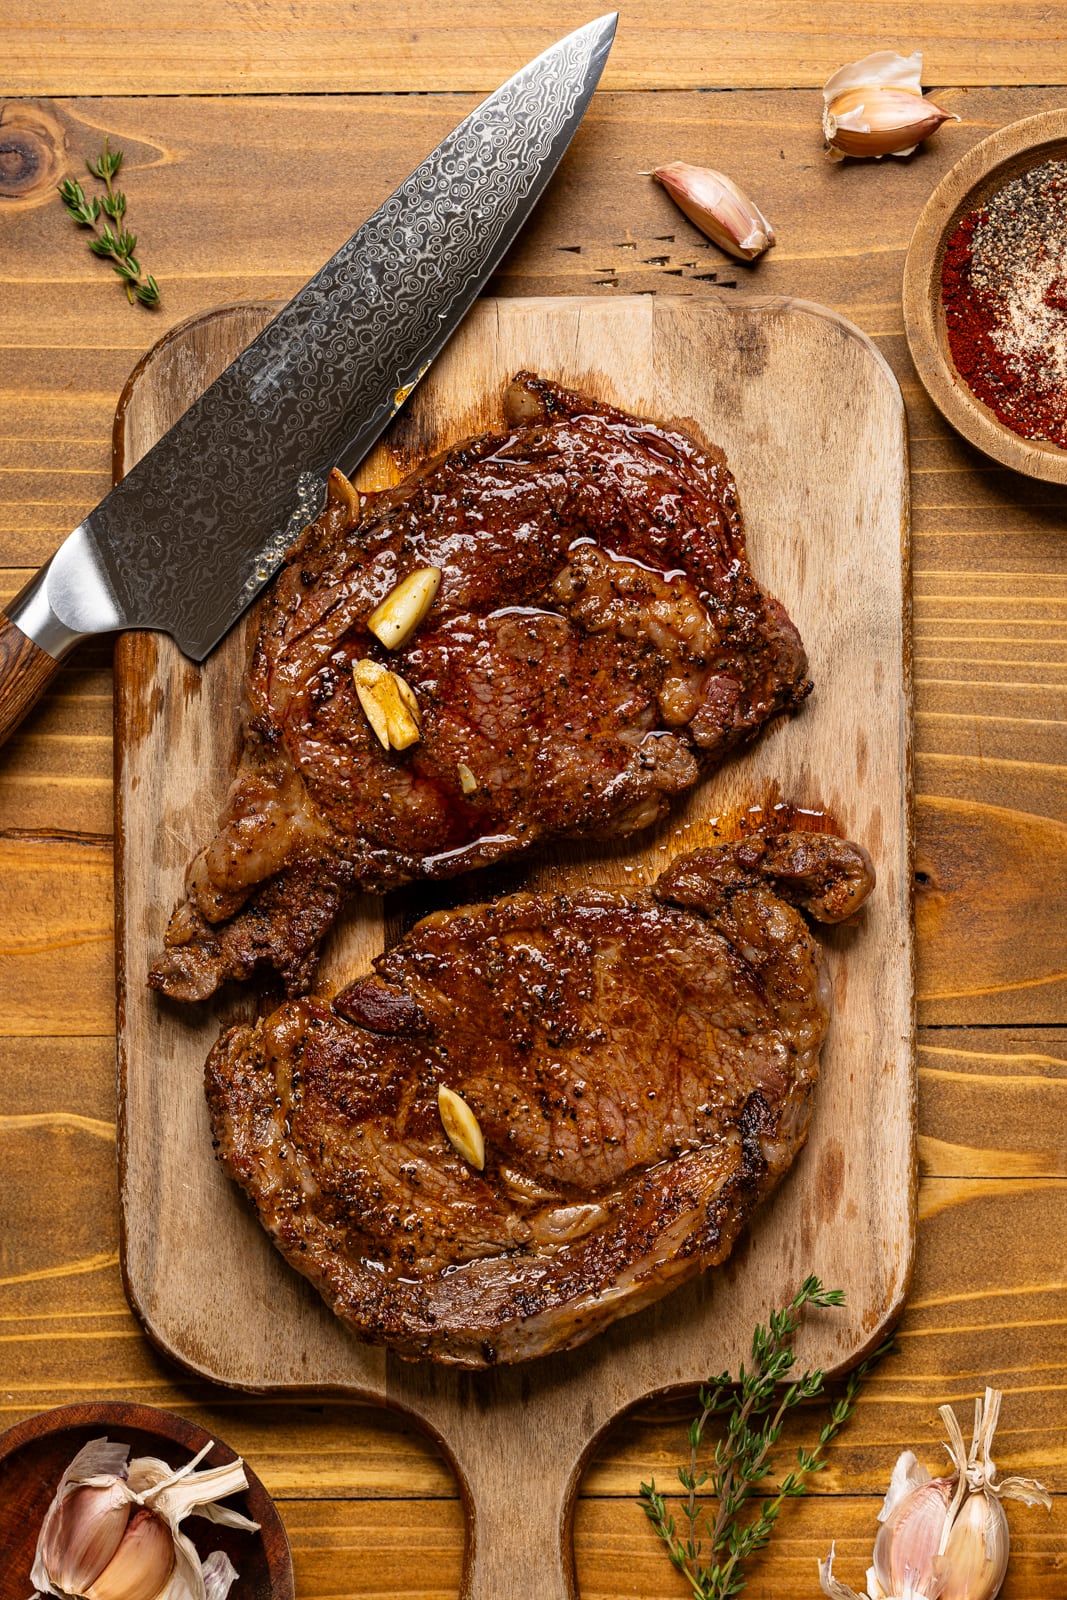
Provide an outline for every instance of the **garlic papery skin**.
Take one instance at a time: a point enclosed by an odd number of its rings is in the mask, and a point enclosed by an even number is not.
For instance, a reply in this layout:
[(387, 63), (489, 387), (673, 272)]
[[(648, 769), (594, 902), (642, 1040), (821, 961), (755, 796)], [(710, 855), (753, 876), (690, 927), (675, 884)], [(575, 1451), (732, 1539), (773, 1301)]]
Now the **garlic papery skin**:
[(113, 1559), (89, 1587), (84, 1590), (85, 1600), (157, 1600), (173, 1574), (176, 1562), (174, 1542), (170, 1528), (156, 1513), (146, 1508), (139, 1508), (134, 1513)]
[(837, 160), (847, 156), (879, 159), (887, 155), (909, 156), (921, 142), (948, 120), (960, 120), (956, 114), (947, 112), (922, 95), (921, 80), (922, 55), (918, 51), (908, 58), (886, 51), (876, 53), (836, 71), (824, 86), (823, 129), (831, 155)]
[(694, 224), (724, 250), (737, 259), (748, 261), (758, 257), (776, 243), (773, 228), (756, 205), (734, 182), (721, 172), (680, 162), (674, 162), (653, 170), (651, 175), (662, 184), (675, 202)]

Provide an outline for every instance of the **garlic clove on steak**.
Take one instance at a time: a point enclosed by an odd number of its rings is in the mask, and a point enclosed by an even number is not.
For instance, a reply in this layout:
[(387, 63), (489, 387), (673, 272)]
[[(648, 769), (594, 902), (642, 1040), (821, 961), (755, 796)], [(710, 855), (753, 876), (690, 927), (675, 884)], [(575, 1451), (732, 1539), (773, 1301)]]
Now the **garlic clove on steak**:
[(462, 1157), (479, 1171), (484, 1170), (485, 1160), (484, 1138), (478, 1121), (467, 1103), (461, 1096), (442, 1084), (438, 1091), (438, 1108), (443, 1128), (452, 1146)]
[(464, 795), (472, 793), (478, 787), (476, 778), (470, 768), (464, 762), (458, 762), (457, 767), (457, 775), (459, 779), (461, 790)]
[(417, 699), (409, 684), (401, 677), (368, 658), (364, 658), (353, 665), (353, 681), (360, 704), (383, 748), (401, 751), (419, 740), (421, 733), (421, 717)]
[(403, 645), (411, 636), (425, 616), (437, 594), (441, 579), (440, 568), (429, 566), (412, 572), (394, 588), (371, 614), (367, 626), (387, 649), (396, 649)]

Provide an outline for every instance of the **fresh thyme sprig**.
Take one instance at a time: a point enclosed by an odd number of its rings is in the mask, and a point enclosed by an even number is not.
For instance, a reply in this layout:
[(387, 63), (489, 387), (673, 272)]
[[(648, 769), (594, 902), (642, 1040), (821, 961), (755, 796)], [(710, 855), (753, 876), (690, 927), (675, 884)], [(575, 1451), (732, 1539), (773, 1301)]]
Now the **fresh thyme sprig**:
[[(825, 1467), (825, 1450), (851, 1415), (866, 1373), (893, 1346), (890, 1338), (849, 1376), (843, 1396), (834, 1403), (813, 1449), (798, 1448), (796, 1464), (750, 1517), (742, 1516), (760, 1486), (774, 1470), (771, 1451), (778, 1442), (787, 1414), (803, 1401), (820, 1398), (826, 1381), (822, 1370), (806, 1371), (780, 1391), (796, 1365), (793, 1343), (805, 1306), (832, 1307), (844, 1305), (843, 1290), (824, 1290), (818, 1278), (810, 1276), (786, 1309), (771, 1312), (768, 1326), (758, 1325), (753, 1333), (750, 1369), (743, 1365), (736, 1380), (728, 1371), (711, 1380), (699, 1393), (700, 1412), (688, 1428), (689, 1460), (676, 1473), (686, 1496), (681, 1505), (682, 1528), (653, 1482), (640, 1485), (642, 1507), (666, 1546), (670, 1560), (688, 1582), (696, 1600), (727, 1600), (740, 1593), (747, 1581), (743, 1563), (768, 1544), (785, 1500), (805, 1494), (809, 1477)], [(728, 1412), (724, 1435), (716, 1444), (709, 1467), (699, 1468), (699, 1457), (706, 1427), (712, 1416)], [(702, 1490), (716, 1502), (714, 1509), (701, 1496)]]
[[(97, 256), (111, 261), (113, 270), (123, 282), (129, 303), (136, 301), (151, 310), (159, 306), (160, 292), (153, 275), (142, 276), (142, 269), (135, 253), (138, 238), (123, 225), (128, 202), (125, 193), (115, 188), (113, 181), (122, 166), (123, 154), (121, 150), (110, 150), (106, 135), (103, 150), (97, 161), (86, 161), (88, 172), (105, 185), (105, 194), (99, 198), (86, 196), (81, 183), (76, 179), (67, 179), (58, 186), (60, 196), (69, 214), (79, 226), (94, 229), (94, 238), (89, 240), (89, 248)], [(95, 233), (102, 211), (108, 219), (99, 234)]]

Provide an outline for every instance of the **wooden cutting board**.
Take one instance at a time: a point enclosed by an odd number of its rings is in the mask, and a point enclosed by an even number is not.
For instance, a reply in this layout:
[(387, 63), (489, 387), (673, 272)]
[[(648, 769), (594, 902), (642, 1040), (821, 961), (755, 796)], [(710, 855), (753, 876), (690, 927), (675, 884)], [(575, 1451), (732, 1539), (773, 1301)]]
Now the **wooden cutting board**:
[[(159, 1348), (201, 1375), (224, 1384), (265, 1391), (331, 1389), (402, 1407), (430, 1429), (457, 1470), (469, 1516), (464, 1596), (495, 1600), (518, 1591), (550, 1600), (575, 1594), (569, 1529), (578, 1477), (597, 1436), (620, 1410), (643, 1397), (737, 1365), (754, 1327), (811, 1272), (848, 1293), (846, 1309), (811, 1315), (799, 1343), (801, 1361), (839, 1371), (869, 1349), (902, 1307), (913, 1255), (915, 1154), (912, 1007), (907, 447), (902, 397), (887, 365), (866, 337), (831, 312), (805, 302), (633, 298), (482, 301), (416, 392), (362, 476), (378, 487), (439, 446), (498, 423), (505, 380), (523, 366), (659, 419), (688, 419), (725, 448), (738, 480), (756, 575), (785, 602), (804, 635), (816, 688), (805, 709), (709, 780), (655, 832), (620, 845), (559, 848), (507, 877), (508, 884), (648, 883), (677, 851), (703, 843), (714, 820), (775, 799), (829, 809), (876, 860), (879, 888), (855, 923), (826, 936), (835, 1003), (809, 1145), (726, 1265), (573, 1352), (481, 1375), (407, 1364), (354, 1338), (276, 1252), (214, 1160), (200, 1078), (219, 1025), (255, 1011), (255, 990), (191, 1008), (160, 1000), (145, 987), (145, 971), (179, 897), (187, 861), (211, 832), (238, 753), (247, 627), (236, 629), (201, 670), (160, 635), (126, 635), (117, 651), (117, 774), (120, 1150), (124, 1274), (130, 1301)], [(116, 424), (116, 472), (130, 466), (262, 325), (273, 308), (255, 304), (212, 313), (171, 332), (140, 364), (124, 394)], [(323, 975), (358, 971), (419, 912), (418, 892), (358, 899), (327, 948)], [(485, 896), (487, 878), (456, 888), (464, 899)]]

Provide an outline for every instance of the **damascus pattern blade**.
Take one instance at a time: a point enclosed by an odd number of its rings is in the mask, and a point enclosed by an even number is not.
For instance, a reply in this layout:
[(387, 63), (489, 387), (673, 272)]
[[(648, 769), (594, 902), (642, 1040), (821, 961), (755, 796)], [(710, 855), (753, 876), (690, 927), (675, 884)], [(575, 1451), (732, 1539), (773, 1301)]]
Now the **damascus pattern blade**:
[(105, 570), (121, 626), (163, 628), (193, 659), (203, 659), (274, 573), (285, 551), (322, 505), (329, 468), (353, 471), (462, 319), (535, 205), (582, 119), (610, 49), (617, 17), (609, 15), (578, 29), (525, 67), (475, 110), (443, 141), (94, 510), (82, 525)]

